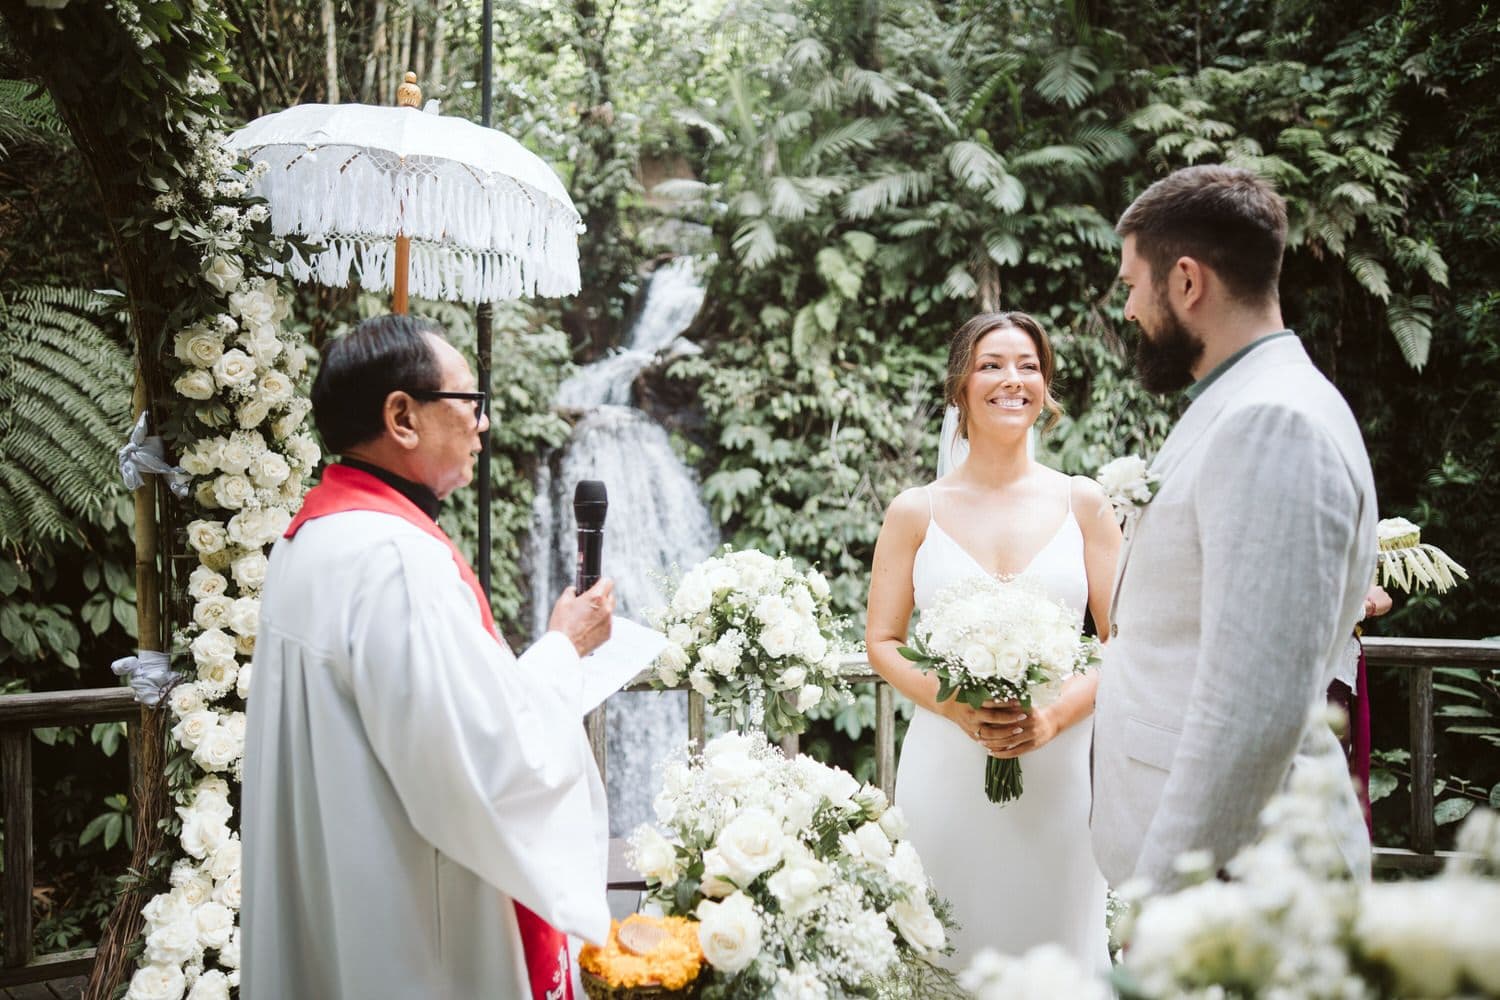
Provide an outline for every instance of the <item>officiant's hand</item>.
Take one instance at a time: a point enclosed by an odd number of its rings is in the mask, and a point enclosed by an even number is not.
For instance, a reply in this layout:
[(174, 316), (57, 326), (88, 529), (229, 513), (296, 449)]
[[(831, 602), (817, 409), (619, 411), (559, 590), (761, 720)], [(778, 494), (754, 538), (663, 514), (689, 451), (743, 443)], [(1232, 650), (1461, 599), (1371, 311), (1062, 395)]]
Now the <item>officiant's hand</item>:
[(612, 579), (602, 578), (580, 597), (571, 586), (566, 589), (555, 604), (549, 620), (549, 631), (560, 631), (573, 643), (580, 656), (586, 655), (607, 641), (611, 635), (612, 616), (615, 605), (614, 586)]

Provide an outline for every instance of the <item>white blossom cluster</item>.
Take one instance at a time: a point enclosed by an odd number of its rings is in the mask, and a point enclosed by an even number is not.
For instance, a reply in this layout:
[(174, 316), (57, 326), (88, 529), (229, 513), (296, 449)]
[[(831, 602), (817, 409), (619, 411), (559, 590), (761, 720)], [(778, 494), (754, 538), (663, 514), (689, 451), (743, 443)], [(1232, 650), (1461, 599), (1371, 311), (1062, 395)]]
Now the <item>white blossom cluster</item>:
[[(1139, 899), (1125, 932), (1128, 943), (1121, 975), (1133, 995), (1164, 1000), (1219, 1000), (1232, 997), (1273, 997), (1279, 1000), (1394, 1000), (1398, 998), (1500, 995), (1500, 831), (1500, 813), (1476, 809), (1460, 832), (1457, 846), (1462, 858), (1439, 877), (1424, 881), (1359, 883), (1349, 879), (1330, 830), (1328, 806), (1340, 795), (1348, 774), (1335, 761), (1328, 767), (1300, 764), (1287, 791), (1272, 801), (1262, 815), (1264, 835), (1227, 864), (1228, 881), (1213, 878), (1208, 857), (1184, 856), (1178, 871), (1199, 881), (1175, 892)], [(1104, 984), (1064, 955), (1037, 949), (1018, 959), (987, 952), (975, 959), (961, 981), (980, 1000), (1025, 1000), (1049, 996), (1105, 997)]]
[[(196, 440), (179, 441), (179, 463), (193, 478), (192, 500), (198, 515), (186, 525), (187, 543), (199, 561), (186, 582), (192, 618), (177, 632), (188, 670), (166, 696), (174, 721), (171, 740), (191, 758), (192, 786), (176, 789), (180, 825), (169, 889), (146, 904), (144, 953), (127, 989), (126, 1000), (218, 1000), (232, 996), (238, 986), (241, 853), (233, 805), (241, 775), (248, 695), (268, 548), (285, 531), (304, 494), (304, 482), (320, 461), (319, 448), (303, 427), (311, 405), (297, 386), (307, 364), (300, 340), (283, 332), (291, 301), (272, 280), (254, 274), (261, 261), (244, 234), (267, 221), (265, 205), (244, 206), (245, 182), (219, 136), (206, 130), (198, 136), (182, 187), (157, 199), (155, 207), (192, 232), (203, 257), (197, 278), (210, 307), (170, 338), (173, 358), (180, 366), (173, 382), (186, 428), (202, 433)], [(212, 94), (218, 81), (196, 77), (187, 82), (195, 94)]]
[(1104, 490), (1121, 525), (1129, 524), (1152, 498), (1159, 483), (1159, 477), (1149, 469), (1147, 462), (1138, 456), (1132, 454), (1116, 458), (1103, 465), (1097, 472), (1096, 479)]
[(762, 736), (730, 733), (711, 741), (699, 756), (669, 761), (655, 808), (659, 823), (638, 828), (630, 842), (630, 860), (648, 881), (652, 897), (669, 914), (698, 918), (700, 940), (713, 982), (736, 985), (732, 994), (806, 1000), (867, 996), (903, 962), (920, 962), (945, 952), (946, 928), (918, 854), (904, 837), (905, 819), (877, 787), (862, 785), (846, 772), (802, 755), (789, 760)]
[(977, 705), (987, 699), (1016, 700), (1043, 708), (1058, 699), (1064, 681), (1095, 661), (1098, 643), (1081, 635), (1081, 616), (1063, 604), (1049, 599), (1043, 591), (1023, 578), (1004, 580), (989, 576), (964, 579), (942, 589), (921, 616), (910, 647), (902, 654), (940, 677), (940, 701), (954, 691), (960, 699)]
[(789, 557), (774, 558), (756, 550), (731, 551), (727, 550), (692, 567), (679, 581), (668, 607), (656, 613), (655, 622), (670, 640), (655, 665), (657, 683), (674, 688), (685, 678), (707, 700), (712, 711), (741, 724), (761, 710), (772, 733), (799, 732), (806, 728), (805, 714), (819, 706), (849, 698), (849, 682), (842, 676), (827, 581), (815, 568), (803, 573)]

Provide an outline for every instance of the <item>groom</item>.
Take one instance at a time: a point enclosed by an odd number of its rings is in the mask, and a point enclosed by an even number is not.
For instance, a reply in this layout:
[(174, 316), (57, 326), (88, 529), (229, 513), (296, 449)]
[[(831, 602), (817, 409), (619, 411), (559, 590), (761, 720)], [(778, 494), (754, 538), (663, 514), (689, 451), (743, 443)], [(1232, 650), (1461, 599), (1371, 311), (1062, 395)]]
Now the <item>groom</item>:
[[(1111, 885), (1141, 877), (1159, 889), (1172, 886), (1175, 859), (1186, 851), (1208, 850), (1217, 868), (1256, 835), (1258, 814), (1295, 768), (1325, 757), (1342, 773), (1338, 741), (1316, 710), (1357, 619), (1374, 570), (1376, 505), (1370, 465), (1356, 421), (1340, 393), (1315, 367), (1280, 315), (1278, 281), (1287, 228), (1285, 204), (1268, 184), (1244, 170), (1206, 165), (1180, 170), (1146, 189), (1116, 226), (1123, 239), (1120, 279), (1129, 292), (1124, 316), (1142, 328), (1135, 359), (1142, 385), (1157, 393), (1184, 391), (1191, 402), (1152, 465), (1160, 485), (1136, 520), (1120, 558), (1095, 717), (1092, 830), (1096, 859)], [(1371, 851), (1358, 803), (1345, 782), (1332, 830), (1352, 872), (1367, 874)]]

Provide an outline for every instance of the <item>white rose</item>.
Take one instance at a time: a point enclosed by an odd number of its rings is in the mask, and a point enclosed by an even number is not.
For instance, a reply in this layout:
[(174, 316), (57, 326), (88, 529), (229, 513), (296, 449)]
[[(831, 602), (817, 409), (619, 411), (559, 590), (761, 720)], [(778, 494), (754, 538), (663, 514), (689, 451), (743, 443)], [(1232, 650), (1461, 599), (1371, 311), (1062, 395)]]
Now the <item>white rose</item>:
[(176, 963), (170, 964), (149, 964), (141, 967), (133, 973), (125, 1000), (181, 1000), (186, 986), (183, 973)]
[(782, 912), (794, 920), (817, 908), (820, 902), (819, 892), (828, 882), (828, 867), (803, 851), (788, 858), (785, 864), (768, 878), (767, 887), (781, 905)]
[(259, 590), (264, 583), (268, 564), (267, 558), (259, 552), (252, 552), (234, 560), (231, 566), (231, 573), (237, 585), (244, 590)]
[(202, 663), (198, 665), (196, 675), (206, 699), (215, 700), (224, 696), (234, 687), (237, 677), (238, 668), (235, 659), (230, 659)]
[(220, 574), (204, 566), (199, 565), (190, 573), (188, 588), (189, 594), (196, 599), (201, 599), (227, 593), (228, 580)]
[(185, 364), (201, 369), (212, 368), (224, 355), (224, 340), (216, 333), (202, 326), (194, 326), (179, 332), (174, 339), (174, 352), (177, 358)]
[(225, 726), (216, 726), (206, 732), (192, 754), (193, 761), (206, 771), (217, 772), (225, 770), (235, 761), (243, 756), (243, 739), (237, 737)]
[(726, 897), (737, 892), (739, 887), (731, 880), (728, 864), (716, 848), (711, 848), (703, 852), (702, 858), (704, 868), (699, 890), (704, 896), (717, 899)]
[(783, 837), (780, 824), (770, 812), (759, 808), (750, 808), (741, 812), (724, 827), (716, 841), (716, 846), (729, 869), (731, 879), (738, 885), (747, 886), (760, 874), (773, 868), (781, 862)]
[(773, 686), (782, 690), (788, 690), (800, 688), (806, 680), (806, 670), (802, 667), (792, 667), (781, 673), (773, 682)]
[(242, 844), (237, 835), (233, 835), (216, 849), (205, 867), (208, 874), (216, 881), (223, 881), (241, 872), (242, 856)]
[(153, 931), (172, 923), (185, 920), (190, 921), (193, 908), (179, 896), (169, 892), (156, 895), (141, 911), (148, 929)]
[(191, 869), (191, 874), (183, 878), (179, 883), (175, 883), (174, 891), (189, 908), (194, 909), (211, 898), (215, 881), (208, 875), (189, 863), (185, 866)]
[(711, 678), (704, 671), (695, 670), (689, 673), (689, 682), (692, 688), (705, 698), (712, 699), (716, 693), (716, 689)]
[(238, 969), (240, 965), (240, 931), (237, 927), (229, 941), (224, 947), (219, 950), (218, 959), (220, 965), (232, 969)]
[(218, 949), (227, 944), (234, 929), (234, 914), (225, 906), (219, 903), (207, 902), (195, 912), (195, 919), (199, 940), (205, 948)]
[(959, 658), (967, 672), (976, 678), (987, 679), (996, 676), (997, 668), (994, 654), (980, 642), (970, 642), (965, 644), (959, 652)]
[(802, 688), (797, 697), (795, 709), (798, 713), (805, 713), (809, 711), (819, 703), (823, 696), (823, 688), (817, 685), (807, 685)]
[(269, 403), (260, 398), (254, 398), (241, 405), (236, 412), (236, 420), (239, 427), (246, 429), (256, 428), (268, 418), (271, 407)]
[(882, 829), (891, 840), (898, 840), (906, 834), (907, 824), (904, 814), (898, 806), (891, 805), (885, 812), (881, 814), (878, 821)]
[(177, 743), (185, 749), (192, 750), (198, 747), (203, 738), (218, 724), (218, 713), (211, 709), (200, 709), (184, 715), (173, 728), (172, 734)]
[(207, 440), (201, 440), (183, 451), (179, 457), (178, 462), (183, 470), (195, 476), (209, 476), (218, 470), (213, 460), (212, 450)]
[(213, 497), (218, 506), (232, 510), (241, 508), (254, 494), (254, 488), (248, 478), (239, 474), (226, 474), (218, 477), (213, 483)]
[(236, 682), (236, 695), (242, 699), (247, 699), (249, 695), (251, 680), (252, 668), (252, 664), (248, 663), (239, 669)]
[(201, 690), (196, 682), (188, 681), (174, 685), (168, 695), (168, 703), (174, 717), (180, 719), (205, 708), (205, 700)]
[(696, 912), (700, 922), (699, 939), (706, 959), (716, 970), (733, 975), (747, 967), (759, 953), (761, 946), (761, 920), (751, 899), (743, 893), (736, 893), (720, 903), (705, 901), (700, 904)]
[(259, 549), (269, 541), (270, 526), (267, 512), (263, 509), (241, 510), (229, 520), (227, 527), (229, 539), (238, 546), (248, 549)]
[(679, 874), (679, 869), (675, 847), (652, 826), (643, 824), (630, 839), (630, 853), (632, 864), (643, 875), (667, 885), (675, 882)]
[(292, 398), (294, 391), (294, 387), (290, 378), (279, 371), (271, 370), (262, 375), (259, 384), (259, 396), (273, 406), (286, 402)]
[(205, 282), (222, 294), (230, 293), (238, 286), (243, 276), (242, 268), (232, 259), (217, 255), (204, 262), (202, 273)]
[(877, 822), (867, 822), (858, 827), (854, 832), (854, 840), (858, 844), (861, 856), (882, 864), (890, 857), (892, 849), (891, 842)]
[(207, 555), (222, 551), (228, 542), (227, 532), (223, 525), (215, 521), (197, 520), (189, 523), (187, 530), (189, 544), (201, 555)]
[(215, 464), (225, 473), (246, 473), (257, 452), (257, 443), (252, 435), (235, 433), (226, 438), (213, 439)]
[(256, 362), (247, 354), (235, 347), (224, 352), (213, 364), (212, 368), (216, 382), (223, 388), (236, 388), (248, 385), (255, 380)]
[(808, 572), (806, 579), (813, 595), (820, 600), (826, 600), (830, 595), (830, 590), (825, 577), (817, 569), (813, 569)]
[(260, 600), (255, 597), (243, 597), (235, 600), (232, 604), (227, 616), (229, 628), (239, 635), (246, 636), (256, 635), (260, 608)]
[(276, 335), (275, 327), (270, 325), (251, 326), (238, 341), (246, 350), (262, 366), (270, 365), (283, 351), (284, 345)]
[(926, 874), (916, 849), (907, 841), (896, 844), (886, 865), (887, 874), (896, 882), (918, 892), (925, 892), (927, 884)]
[(917, 901), (901, 900), (891, 905), (887, 911), (887, 915), (901, 936), (919, 953), (931, 953), (941, 951), (945, 944), (944, 927), (924, 898)]
[(235, 658), (234, 640), (217, 627), (201, 632), (189, 645), (196, 664), (200, 666), (226, 662), (233, 663)]
[(166, 965), (179, 965), (194, 958), (200, 950), (195, 926), (191, 920), (177, 920), (153, 931), (147, 936), (145, 944), (145, 956), (148, 963)]
[(210, 373), (201, 369), (193, 369), (178, 377), (174, 382), (174, 390), (185, 398), (202, 401), (210, 399), (215, 395), (217, 388), (215, 381)]
[(798, 644), (798, 637), (795, 624), (791, 620), (784, 619), (760, 632), (759, 643), (769, 656), (779, 659), (795, 652)]
[(283, 363), (288, 374), (294, 378), (299, 376), (307, 369), (307, 356), (301, 348), (293, 347), (286, 351)]
[(256, 289), (249, 289), (229, 295), (229, 307), (249, 325), (265, 325), (274, 322), (276, 303), (271, 297)]
[(707, 610), (714, 594), (708, 589), (703, 580), (690, 574), (683, 579), (673, 597), (671, 604), (672, 611), (684, 617), (692, 617)]
[(308, 435), (298, 434), (290, 437), (286, 442), (287, 450), (301, 468), (310, 470), (317, 466), (322, 456), (319, 447)]
[(197, 978), (187, 996), (187, 1000), (228, 1000), (230, 993), (230, 979), (225, 973), (216, 969), (205, 972)]
[(197, 483), (194, 489), (194, 498), (199, 506), (208, 509), (214, 509), (219, 507), (214, 491), (214, 481), (206, 479)]
[(193, 610), (193, 621), (199, 627), (206, 630), (222, 628), (227, 622), (232, 602), (225, 596), (219, 595), (204, 598), (195, 602)]
[(792, 764), (812, 789), (826, 798), (836, 807), (841, 807), (850, 803), (855, 794), (860, 790), (860, 784), (848, 772), (823, 764), (805, 755), (799, 755)]
[(238, 910), (241, 904), (242, 892), (240, 872), (234, 872), (214, 888), (212, 892), (212, 900), (234, 910)]

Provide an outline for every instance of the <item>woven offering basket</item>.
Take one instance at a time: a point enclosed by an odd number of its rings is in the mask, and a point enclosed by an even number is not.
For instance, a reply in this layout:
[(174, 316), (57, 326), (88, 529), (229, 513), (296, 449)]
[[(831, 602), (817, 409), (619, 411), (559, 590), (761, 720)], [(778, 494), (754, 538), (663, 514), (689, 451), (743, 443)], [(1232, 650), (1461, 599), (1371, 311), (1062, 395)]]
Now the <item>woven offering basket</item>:
[(592, 1000), (695, 1000), (699, 995), (704, 977), (700, 974), (694, 981), (677, 990), (670, 990), (660, 986), (613, 986), (586, 970), (580, 970), (585, 993)]

